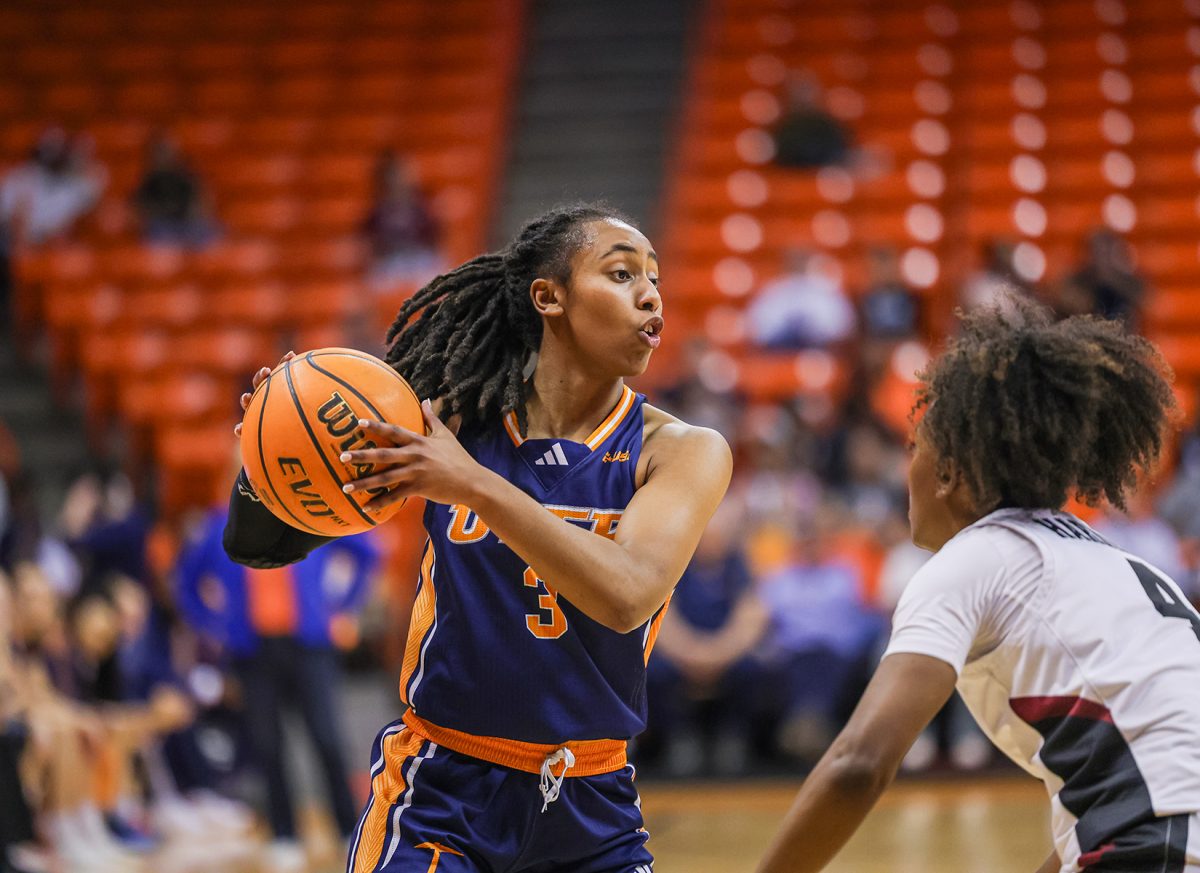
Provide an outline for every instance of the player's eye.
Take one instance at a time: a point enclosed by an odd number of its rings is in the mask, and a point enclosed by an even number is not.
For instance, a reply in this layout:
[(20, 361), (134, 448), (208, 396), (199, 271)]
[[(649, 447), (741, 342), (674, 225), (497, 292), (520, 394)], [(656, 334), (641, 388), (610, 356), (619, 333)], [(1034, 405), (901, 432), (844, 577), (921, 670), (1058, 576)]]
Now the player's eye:
[(617, 269), (611, 274), (619, 281), (624, 282), (632, 280), (633, 276), (629, 271), (622, 269)]
[(659, 278), (656, 276), (649, 277), (652, 284), (657, 288), (659, 287)]

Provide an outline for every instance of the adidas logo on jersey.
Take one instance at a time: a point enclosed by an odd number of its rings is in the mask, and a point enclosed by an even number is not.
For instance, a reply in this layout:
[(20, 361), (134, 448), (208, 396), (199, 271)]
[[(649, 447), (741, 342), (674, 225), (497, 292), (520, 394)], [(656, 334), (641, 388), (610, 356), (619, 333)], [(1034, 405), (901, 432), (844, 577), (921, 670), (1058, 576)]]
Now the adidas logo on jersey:
[(557, 466), (555, 465), (567, 466), (569, 463), (562, 449), (561, 444), (556, 442), (551, 449), (546, 451), (543, 456), (534, 462), (536, 465), (540, 465)]

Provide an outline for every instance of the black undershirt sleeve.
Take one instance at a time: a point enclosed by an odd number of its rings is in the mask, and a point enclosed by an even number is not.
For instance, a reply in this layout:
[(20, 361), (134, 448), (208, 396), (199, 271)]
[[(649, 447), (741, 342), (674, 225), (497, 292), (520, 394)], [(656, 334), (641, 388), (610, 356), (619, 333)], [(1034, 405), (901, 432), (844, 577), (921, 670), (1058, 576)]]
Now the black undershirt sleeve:
[(223, 535), (223, 546), (226, 553), (234, 562), (258, 569), (272, 569), (294, 563), (307, 557), (313, 550), (335, 538), (305, 532), (295, 528), (278, 519), (262, 504), (249, 481), (243, 469), (239, 474), (231, 493), (227, 520)]

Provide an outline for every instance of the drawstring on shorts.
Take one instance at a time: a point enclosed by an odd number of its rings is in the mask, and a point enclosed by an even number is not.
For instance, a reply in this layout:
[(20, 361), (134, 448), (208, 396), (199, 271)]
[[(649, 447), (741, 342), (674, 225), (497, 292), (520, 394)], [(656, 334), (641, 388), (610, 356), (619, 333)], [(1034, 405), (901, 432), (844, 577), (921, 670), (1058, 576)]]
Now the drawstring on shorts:
[[(575, 765), (576, 759), (572, 751), (565, 747), (557, 750), (545, 758), (541, 766), (539, 788), (544, 801), (541, 812), (545, 813), (548, 809), (549, 805), (559, 798), (562, 785), (569, 769)], [(553, 770), (554, 766), (560, 763), (564, 764), (562, 771), (559, 775), (555, 776)]]

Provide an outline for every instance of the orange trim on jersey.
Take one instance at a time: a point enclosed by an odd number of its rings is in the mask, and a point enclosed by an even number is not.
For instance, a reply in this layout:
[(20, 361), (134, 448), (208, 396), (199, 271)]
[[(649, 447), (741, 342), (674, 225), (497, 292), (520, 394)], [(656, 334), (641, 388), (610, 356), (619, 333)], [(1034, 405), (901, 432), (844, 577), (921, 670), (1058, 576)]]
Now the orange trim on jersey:
[(525, 440), (520, 433), (520, 429), (515, 412), (510, 410), (503, 418), (504, 427), (515, 445), (520, 446)]
[(671, 601), (671, 597), (669, 595), (662, 608), (652, 622), (648, 632), (644, 655), (646, 665), (648, 663), (652, 650), (655, 644), (663, 622)]
[(421, 579), (421, 588), (413, 606), (399, 684), (399, 691), (401, 699), (405, 704), (409, 703), (407, 690), (410, 679), (420, 662), (421, 649), (436, 620), (436, 594), (433, 582), (434, 549), (431, 542), (427, 542), (420, 569)]
[(372, 804), (362, 824), (355, 863), (352, 873), (370, 873), (378, 864), (383, 854), (389, 820), (394, 805), (408, 788), (404, 774), (410, 760), (419, 753), (426, 739), (410, 730), (402, 730), (383, 740), (382, 754), (385, 766), (372, 783)]
[(560, 745), (530, 743), (502, 738), (478, 736), (435, 725), (419, 717), (410, 708), (402, 718), (412, 732), (452, 751), (494, 764), (538, 775), (546, 758), (561, 748), (571, 749), (577, 762), (565, 773), (569, 777), (582, 777), (600, 775), (621, 769), (627, 764), (625, 740), (597, 740), (569, 741)]
[[(622, 395), (616, 406), (605, 419), (584, 442), (593, 451), (611, 435), (624, 419), (630, 410), (636, 397), (635, 391), (624, 385)], [(511, 410), (503, 418), (504, 427), (514, 444), (518, 446), (522, 445), (525, 440), (521, 436), (515, 413)]]
[(622, 395), (617, 405), (611, 413), (585, 441), (589, 448), (594, 450), (606, 440), (616, 429), (624, 419), (631, 408), (636, 397), (635, 393), (628, 386), (624, 386)]

